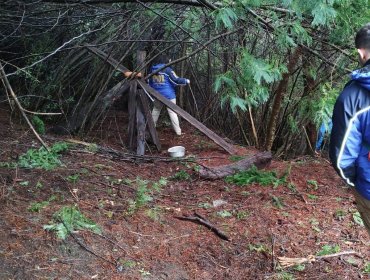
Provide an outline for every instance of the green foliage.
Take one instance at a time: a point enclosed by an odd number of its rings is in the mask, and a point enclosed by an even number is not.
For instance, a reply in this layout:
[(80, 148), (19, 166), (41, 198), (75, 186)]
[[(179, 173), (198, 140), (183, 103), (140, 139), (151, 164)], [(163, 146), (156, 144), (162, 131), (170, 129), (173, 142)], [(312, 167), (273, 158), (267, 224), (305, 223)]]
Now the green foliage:
[(355, 223), (363, 227), (364, 227), (364, 223), (359, 212), (357, 210), (352, 216)]
[(334, 87), (329, 83), (324, 83), (313, 96), (310, 96), (303, 99), (300, 106), (300, 114), (305, 117), (313, 121), (318, 128), (322, 123), (328, 124), (329, 120), (331, 120), (335, 102), (339, 92), (343, 85), (338, 85)]
[(72, 175), (69, 175), (67, 178), (68, 181), (74, 184), (79, 180), (80, 176), (80, 174), (76, 174)]
[(235, 114), (238, 108), (245, 112), (249, 106), (255, 107), (267, 101), (269, 97), (269, 92), (267, 85), (272, 83), (281, 79), (283, 73), (287, 70), (284, 64), (276, 62), (269, 63), (250, 54), (247, 50), (243, 50), (241, 56), (239, 63), (236, 67), (235, 71), (229, 71), (217, 77), (214, 85), (215, 91), (221, 93), (221, 105), (228, 103)]
[(58, 238), (64, 239), (72, 232), (78, 230), (87, 229), (100, 234), (101, 230), (100, 227), (96, 225), (93, 221), (87, 218), (80, 212), (76, 206), (66, 206), (63, 207), (53, 215), (53, 221), (48, 225), (44, 225), (43, 229), (50, 231), (55, 231)]
[(207, 209), (212, 208), (212, 205), (210, 203), (206, 202), (202, 202), (198, 204), (199, 209), (200, 208)]
[(45, 125), (41, 118), (37, 116), (33, 116), (32, 120), (31, 121), (36, 131), (40, 134), (45, 134)]
[(256, 168), (258, 167), (252, 166), (251, 168), (246, 171), (243, 171), (230, 176), (227, 176), (225, 180), (228, 183), (230, 183), (242, 186), (247, 185), (254, 183), (257, 183), (263, 186), (272, 185), (275, 187), (279, 186), (277, 185), (285, 184), (286, 182), (286, 175), (281, 176), (283, 177), (278, 178), (276, 172), (272, 171), (261, 171)]
[(237, 212), (236, 213), (236, 218), (240, 220), (246, 219), (250, 214), (248, 211), (239, 211)]
[(219, 216), (223, 218), (228, 218), (233, 216), (232, 213), (226, 210), (220, 210), (222, 211), (218, 211), (217, 214)]
[(316, 180), (307, 180), (307, 184), (311, 185), (312, 187), (313, 185), (314, 190), (317, 190), (318, 188), (318, 184)]
[(179, 181), (185, 181), (190, 179), (191, 177), (186, 171), (182, 170), (179, 171), (175, 174), (172, 176), (172, 179)]
[(370, 274), (370, 262), (367, 262), (364, 266), (363, 272), (366, 274)]
[(231, 29), (236, 21), (237, 21), (238, 17), (233, 9), (228, 7), (224, 7), (224, 8), (217, 9), (217, 10), (213, 12), (213, 13), (215, 20), (216, 25), (216, 29), (219, 29), (222, 24), (225, 28)]
[(307, 194), (307, 197), (312, 200), (316, 200), (318, 197), (315, 195), (311, 194)]
[(272, 196), (272, 199), (274, 206), (278, 208), (279, 209), (283, 209), (285, 205), (284, 204), (283, 199), (275, 196)]
[(337, 253), (340, 251), (340, 246), (336, 244), (337, 245), (326, 245), (322, 246), (322, 249), (315, 255), (320, 256), (321, 256)]
[(310, 222), (312, 229), (316, 231), (317, 232), (321, 232), (321, 229), (317, 226), (319, 226), (319, 222), (316, 220), (318, 219), (312, 218), (311, 217)]
[(293, 269), (297, 271), (300, 271), (301, 272), (305, 270), (305, 264), (300, 264), (293, 266)]
[(0, 168), (4, 168), (13, 169), (17, 167), (18, 165), (17, 163), (11, 162), (0, 162)]
[(38, 202), (30, 203), (32, 204), (28, 207), (28, 211), (33, 212), (40, 212), (41, 210), (49, 205), (49, 201), (41, 201), (43, 202)]
[(292, 274), (288, 272), (281, 272), (277, 274), (277, 279), (282, 280), (293, 280), (295, 279), (293, 274)]
[(167, 185), (168, 182), (166, 178), (165, 177), (161, 177), (157, 182), (153, 182), (152, 187), (153, 190), (157, 192), (161, 192), (163, 187)]
[(49, 170), (56, 168), (58, 166), (63, 165), (59, 159), (60, 155), (59, 154), (64, 151), (68, 150), (68, 144), (64, 142), (58, 142), (51, 147), (49, 152), (43, 147), (39, 148), (38, 150), (34, 149), (30, 149), (24, 154), (20, 156), (18, 163), (19, 166), (25, 168), (39, 168)]
[[(322, 2), (317, 4), (315, 8), (312, 10), (313, 20), (311, 24), (314, 26), (321, 25), (326, 25), (332, 21), (335, 17), (336, 16), (336, 12), (334, 8), (331, 5), (324, 2)], [(327, 2), (333, 2), (331, 3), (332, 5), (334, 1), (329, 1)]]
[(236, 162), (241, 160), (245, 158), (243, 156), (233, 155), (229, 157), (229, 160), (233, 162)]
[(270, 249), (264, 244), (259, 243), (255, 244), (250, 244), (249, 243), (248, 248), (250, 251), (254, 251), (260, 253), (270, 253)]
[(135, 211), (144, 206), (148, 203), (152, 201), (153, 201), (155, 192), (159, 192), (161, 191), (163, 186), (164, 186), (168, 183), (167, 182), (166, 178), (162, 178), (156, 182), (152, 182), (150, 185), (150, 181), (144, 180), (137, 178), (135, 182), (136, 182), (137, 186), (136, 195), (134, 200), (129, 201), (129, 205), (128, 214), (133, 214)]
[(335, 218), (340, 221), (343, 220), (346, 215), (346, 212), (345, 211), (341, 209), (337, 209), (335, 213)]
[(153, 200), (153, 198), (151, 195), (151, 193), (148, 187), (148, 181), (139, 179), (138, 179), (137, 180), (138, 187), (136, 192), (135, 207), (138, 208), (142, 207), (144, 205), (149, 202)]
[(161, 220), (160, 219), (161, 215), (160, 212), (160, 208), (156, 207), (152, 207), (154, 208), (151, 208), (146, 211), (146, 215), (151, 219), (155, 221)]

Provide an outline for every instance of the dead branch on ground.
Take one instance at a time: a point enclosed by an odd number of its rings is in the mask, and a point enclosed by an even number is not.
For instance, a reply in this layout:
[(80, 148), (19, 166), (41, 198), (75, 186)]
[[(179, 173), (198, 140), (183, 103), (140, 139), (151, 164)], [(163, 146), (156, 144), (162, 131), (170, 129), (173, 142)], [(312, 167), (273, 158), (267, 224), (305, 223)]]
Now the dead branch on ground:
[(224, 233), (213, 225), (207, 220), (199, 214), (195, 212), (194, 215), (195, 216), (175, 216), (176, 219), (182, 220), (186, 220), (195, 222), (205, 226), (211, 230), (219, 237), (224, 240), (229, 241), (230, 241), (230, 238)]
[(323, 259), (331, 258), (344, 255), (348, 255), (352, 254), (361, 257), (357, 252), (353, 251), (343, 251), (345, 252), (340, 252), (338, 253), (320, 256), (309, 255), (309, 256), (301, 258), (292, 258), (282, 257), (278, 257), (278, 260), (280, 264), (283, 268), (285, 268), (300, 264), (306, 263), (310, 263)]

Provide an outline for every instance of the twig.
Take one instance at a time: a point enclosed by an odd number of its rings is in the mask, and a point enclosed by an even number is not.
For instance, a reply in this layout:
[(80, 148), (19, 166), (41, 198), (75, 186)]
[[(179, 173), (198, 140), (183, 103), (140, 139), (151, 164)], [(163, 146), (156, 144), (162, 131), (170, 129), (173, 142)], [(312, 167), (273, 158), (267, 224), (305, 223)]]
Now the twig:
[(225, 240), (230, 241), (229, 237), (224, 234), (223, 232), (218, 229), (203, 217), (195, 212), (194, 215), (195, 216), (175, 216), (176, 219), (182, 220), (186, 220), (196, 222), (200, 224), (205, 226), (210, 229), (218, 236), (222, 239)]
[(0, 63), (0, 77), (4, 85), (9, 91), (16, 104), (20, 111), (23, 117), (26, 121), (32, 131), (41, 144), (42, 144), (47, 151), (49, 151), (47, 144), (43, 141), (38, 133), (37, 133), (32, 124), (28, 118), (23, 107), (22, 106), (13, 90), (8, 80), (1, 62)]
[(304, 130), (307, 141), (311, 151), (312, 151), (312, 153), (316, 152), (314, 151), (312, 146), (307, 132), (305, 127), (303, 126), (302, 125), (303, 130)]

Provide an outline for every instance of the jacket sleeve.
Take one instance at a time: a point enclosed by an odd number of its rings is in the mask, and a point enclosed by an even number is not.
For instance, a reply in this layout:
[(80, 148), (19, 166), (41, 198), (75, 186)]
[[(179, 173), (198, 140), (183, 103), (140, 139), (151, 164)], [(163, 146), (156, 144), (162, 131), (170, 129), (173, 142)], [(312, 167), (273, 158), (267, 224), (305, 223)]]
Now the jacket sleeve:
[(189, 82), (189, 80), (185, 78), (181, 78), (177, 76), (175, 72), (174, 72), (172, 68), (168, 67), (165, 71), (165, 74), (168, 75), (170, 82), (174, 85), (187, 85)]
[(354, 186), (356, 179), (356, 161), (359, 155), (362, 145), (362, 141), (361, 122), (358, 114), (351, 115), (351, 109), (348, 103), (346, 105), (346, 99), (342, 98), (338, 98), (334, 108), (333, 117), (333, 125), (330, 143), (330, 153), (329, 155), (334, 168), (337, 172), (349, 185)]

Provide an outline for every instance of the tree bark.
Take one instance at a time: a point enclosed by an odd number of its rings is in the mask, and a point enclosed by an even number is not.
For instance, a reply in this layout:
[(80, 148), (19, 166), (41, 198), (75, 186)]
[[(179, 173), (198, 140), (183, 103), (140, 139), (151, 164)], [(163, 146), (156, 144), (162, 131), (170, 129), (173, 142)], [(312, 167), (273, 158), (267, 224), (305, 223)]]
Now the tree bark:
[(300, 48), (296, 48), (289, 58), (289, 62), (287, 68), (287, 73), (284, 73), (282, 79), (279, 84), (276, 90), (274, 101), (271, 112), (270, 117), (267, 133), (265, 144), (265, 149), (269, 151), (271, 150), (275, 136), (276, 126), (280, 111), (281, 105), (283, 98), (288, 86), (289, 79), (295, 67), (300, 56), (301, 52)]

